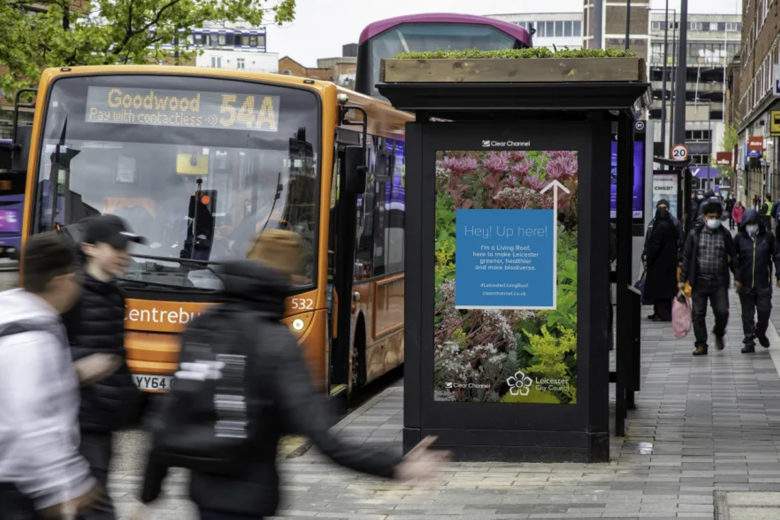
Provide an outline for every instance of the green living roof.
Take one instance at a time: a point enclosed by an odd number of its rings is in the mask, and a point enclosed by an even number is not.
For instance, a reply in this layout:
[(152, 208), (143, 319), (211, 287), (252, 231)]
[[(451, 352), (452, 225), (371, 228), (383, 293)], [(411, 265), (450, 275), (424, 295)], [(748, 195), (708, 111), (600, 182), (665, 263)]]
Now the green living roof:
[(612, 58), (637, 57), (633, 51), (620, 49), (565, 49), (554, 51), (542, 47), (534, 48), (491, 50), (487, 51), (475, 49), (457, 50), (445, 50), (410, 52), (403, 52), (396, 55), (395, 59), (418, 60), (423, 59), (524, 59), (547, 58)]

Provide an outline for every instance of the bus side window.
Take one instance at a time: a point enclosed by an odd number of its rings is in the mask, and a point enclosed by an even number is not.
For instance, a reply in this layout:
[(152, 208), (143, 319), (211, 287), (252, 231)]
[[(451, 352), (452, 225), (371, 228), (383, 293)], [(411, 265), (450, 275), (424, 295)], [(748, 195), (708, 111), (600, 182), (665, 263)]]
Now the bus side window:
[(365, 192), (357, 197), (356, 203), (357, 217), (357, 236), (354, 275), (356, 279), (371, 277), (373, 260), (373, 230), (375, 215), (374, 211), (375, 203), (375, 181), (373, 164), (375, 160), (375, 155), (372, 146), (374, 139), (370, 134), (367, 150), (368, 155), (367, 159), (368, 169), (366, 176), (366, 185)]

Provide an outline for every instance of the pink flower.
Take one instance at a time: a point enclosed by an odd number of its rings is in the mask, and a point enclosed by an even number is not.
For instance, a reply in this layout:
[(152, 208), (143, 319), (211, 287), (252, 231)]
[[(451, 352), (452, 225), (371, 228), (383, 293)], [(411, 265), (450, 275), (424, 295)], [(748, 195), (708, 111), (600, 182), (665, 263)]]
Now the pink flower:
[(441, 163), (442, 167), (449, 170), (454, 173), (461, 174), (466, 172), (475, 170), (478, 166), (478, 162), (475, 158), (468, 156), (455, 157), (449, 156), (445, 156)]
[(541, 179), (537, 177), (533, 176), (527, 176), (523, 181), (526, 187), (536, 191), (540, 191), (545, 185), (545, 182)]
[(511, 160), (519, 162), (521, 161), (525, 161), (526, 159), (526, 152), (520, 151), (514, 151), (509, 153)]
[(560, 179), (577, 175), (578, 166), (577, 159), (577, 152), (569, 151), (551, 151), (546, 153), (549, 159), (546, 166), (547, 175), (552, 179)]
[(508, 171), (509, 167), (509, 152), (496, 152), (494, 153), (489, 153), (483, 161), (483, 165), (490, 173), (504, 173)]
[(560, 179), (576, 175), (578, 166), (577, 163), (576, 155), (551, 157), (546, 166), (546, 170), (547, 174), (550, 179)]
[(511, 166), (511, 172), (519, 177), (523, 177), (527, 175), (531, 167), (530, 163), (523, 159), (516, 163)]

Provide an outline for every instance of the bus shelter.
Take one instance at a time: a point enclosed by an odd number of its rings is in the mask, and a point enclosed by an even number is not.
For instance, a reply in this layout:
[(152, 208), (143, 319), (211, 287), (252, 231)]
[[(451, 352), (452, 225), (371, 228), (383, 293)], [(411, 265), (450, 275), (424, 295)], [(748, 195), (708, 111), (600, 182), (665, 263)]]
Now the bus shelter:
[[(452, 450), (459, 460), (609, 461), (609, 381), (616, 382), (615, 434), (623, 435), (626, 414), (639, 387), (639, 298), (631, 289), (633, 130), (648, 87), (640, 71), (635, 78), (573, 81), (456, 80), (431, 82), (422, 60), (414, 60), (412, 75), (387, 73), (396, 64), (385, 62), (384, 81), (377, 88), (397, 108), (415, 113), (416, 121), (406, 125), (406, 262), (404, 412), (404, 447), (407, 451), (428, 434), (438, 436), (438, 446)], [(616, 227), (610, 226), (610, 140), (618, 133), (617, 202)], [(613, 321), (616, 325), (616, 367), (610, 372), (610, 334)], [(617, 280), (616, 317), (611, 319), (610, 276)], [(616, 258), (616, 272), (610, 273), (611, 256)], [(454, 69), (468, 70), (470, 65), (462, 63)]]

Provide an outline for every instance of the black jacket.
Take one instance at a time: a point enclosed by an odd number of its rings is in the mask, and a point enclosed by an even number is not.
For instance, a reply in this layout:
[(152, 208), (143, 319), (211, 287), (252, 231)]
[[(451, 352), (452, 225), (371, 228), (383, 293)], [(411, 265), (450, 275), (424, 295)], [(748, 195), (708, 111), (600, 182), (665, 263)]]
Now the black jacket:
[(665, 299), (671, 299), (677, 291), (676, 273), (679, 235), (677, 226), (671, 215), (667, 213), (664, 217), (656, 217), (647, 238), (645, 249), (647, 265), (647, 271), (644, 290), (645, 297), (650, 300)]
[[(337, 463), (355, 470), (389, 478), (400, 461), (400, 456), (373, 450), (366, 446), (347, 445), (328, 432), (331, 422), (324, 397), (313, 386), (300, 347), (284, 325), (278, 322), (284, 310), (284, 299), (288, 292), (287, 283), (273, 271), (254, 262), (244, 261), (226, 264), (221, 275), (229, 302), (222, 305), (238, 313), (262, 313), (264, 317), (258, 318), (254, 345), (248, 345), (263, 362), (256, 364), (254, 381), (258, 382), (256, 400), (271, 403), (262, 414), (254, 456), (248, 460), (242, 474), (231, 476), (195, 472), (191, 474), (190, 497), (198, 506), (219, 511), (261, 516), (273, 516), (279, 501), (279, 479), (276, 465), (279, 437), (285, 434), (301, 434), (309, 438), (320, 451)], [(167, 470), (152, 457), (148, 461), (141, 499), (146, 502), (155, 499)], [(200, 326), (208, 327), (208, 322), (196, 321)]]
[(95, 432), (109, 432), (125, 426), (134, 419), (140, 404), (140, 392), (133, 383), (131, 375), (125, 361), (126, 355), (124, 344), (124, 316), (125, 312), (124, 297), (114, 282), (102, 282), (85, 273), (83, 286), (79, 301), (63, 318), (67, 331), (73, 359), (76, 360), (95, 353), (106, 353), (120, 356), (122, 360), (120, 367), (112, 374), (102, 380), (90, 385), (82, 387), (79, 419), (81, 430)]
[[(690, 283), (692, 287), (696, 288), (698, 261), (699, 240), (705, 224), (700, 220), (689, 233), (684, 246), (681, 264), (681, 272), (680, 281)], [(724, 239), (727, 259), (725, 263), (726, 267), (723, 272), (719, 274), (718, 284), (723, 287), (728, 287), (730, 282), (730, 275), (729, 270), (734, 271), (735, 267), (735, 259), (736, 253), (733, 239), (729, 231), (721, 225), (716, 231), (722, 235)]]
[[(765, 229), (764, 221), (755, 210), (750, 210), (746, 213), (739, 231), (735, 238), (736, 258), (736, 271), (735, 278), (742, 286), (743, 290), (772, 288), (772, 263), (774, 262), (776, 276), (780, 277), (780, 255), (777, 250), (774, 236)], [(751, 223), (759, 226), (758, 234), (752, 239), (746, 231), (746, 226)]]

